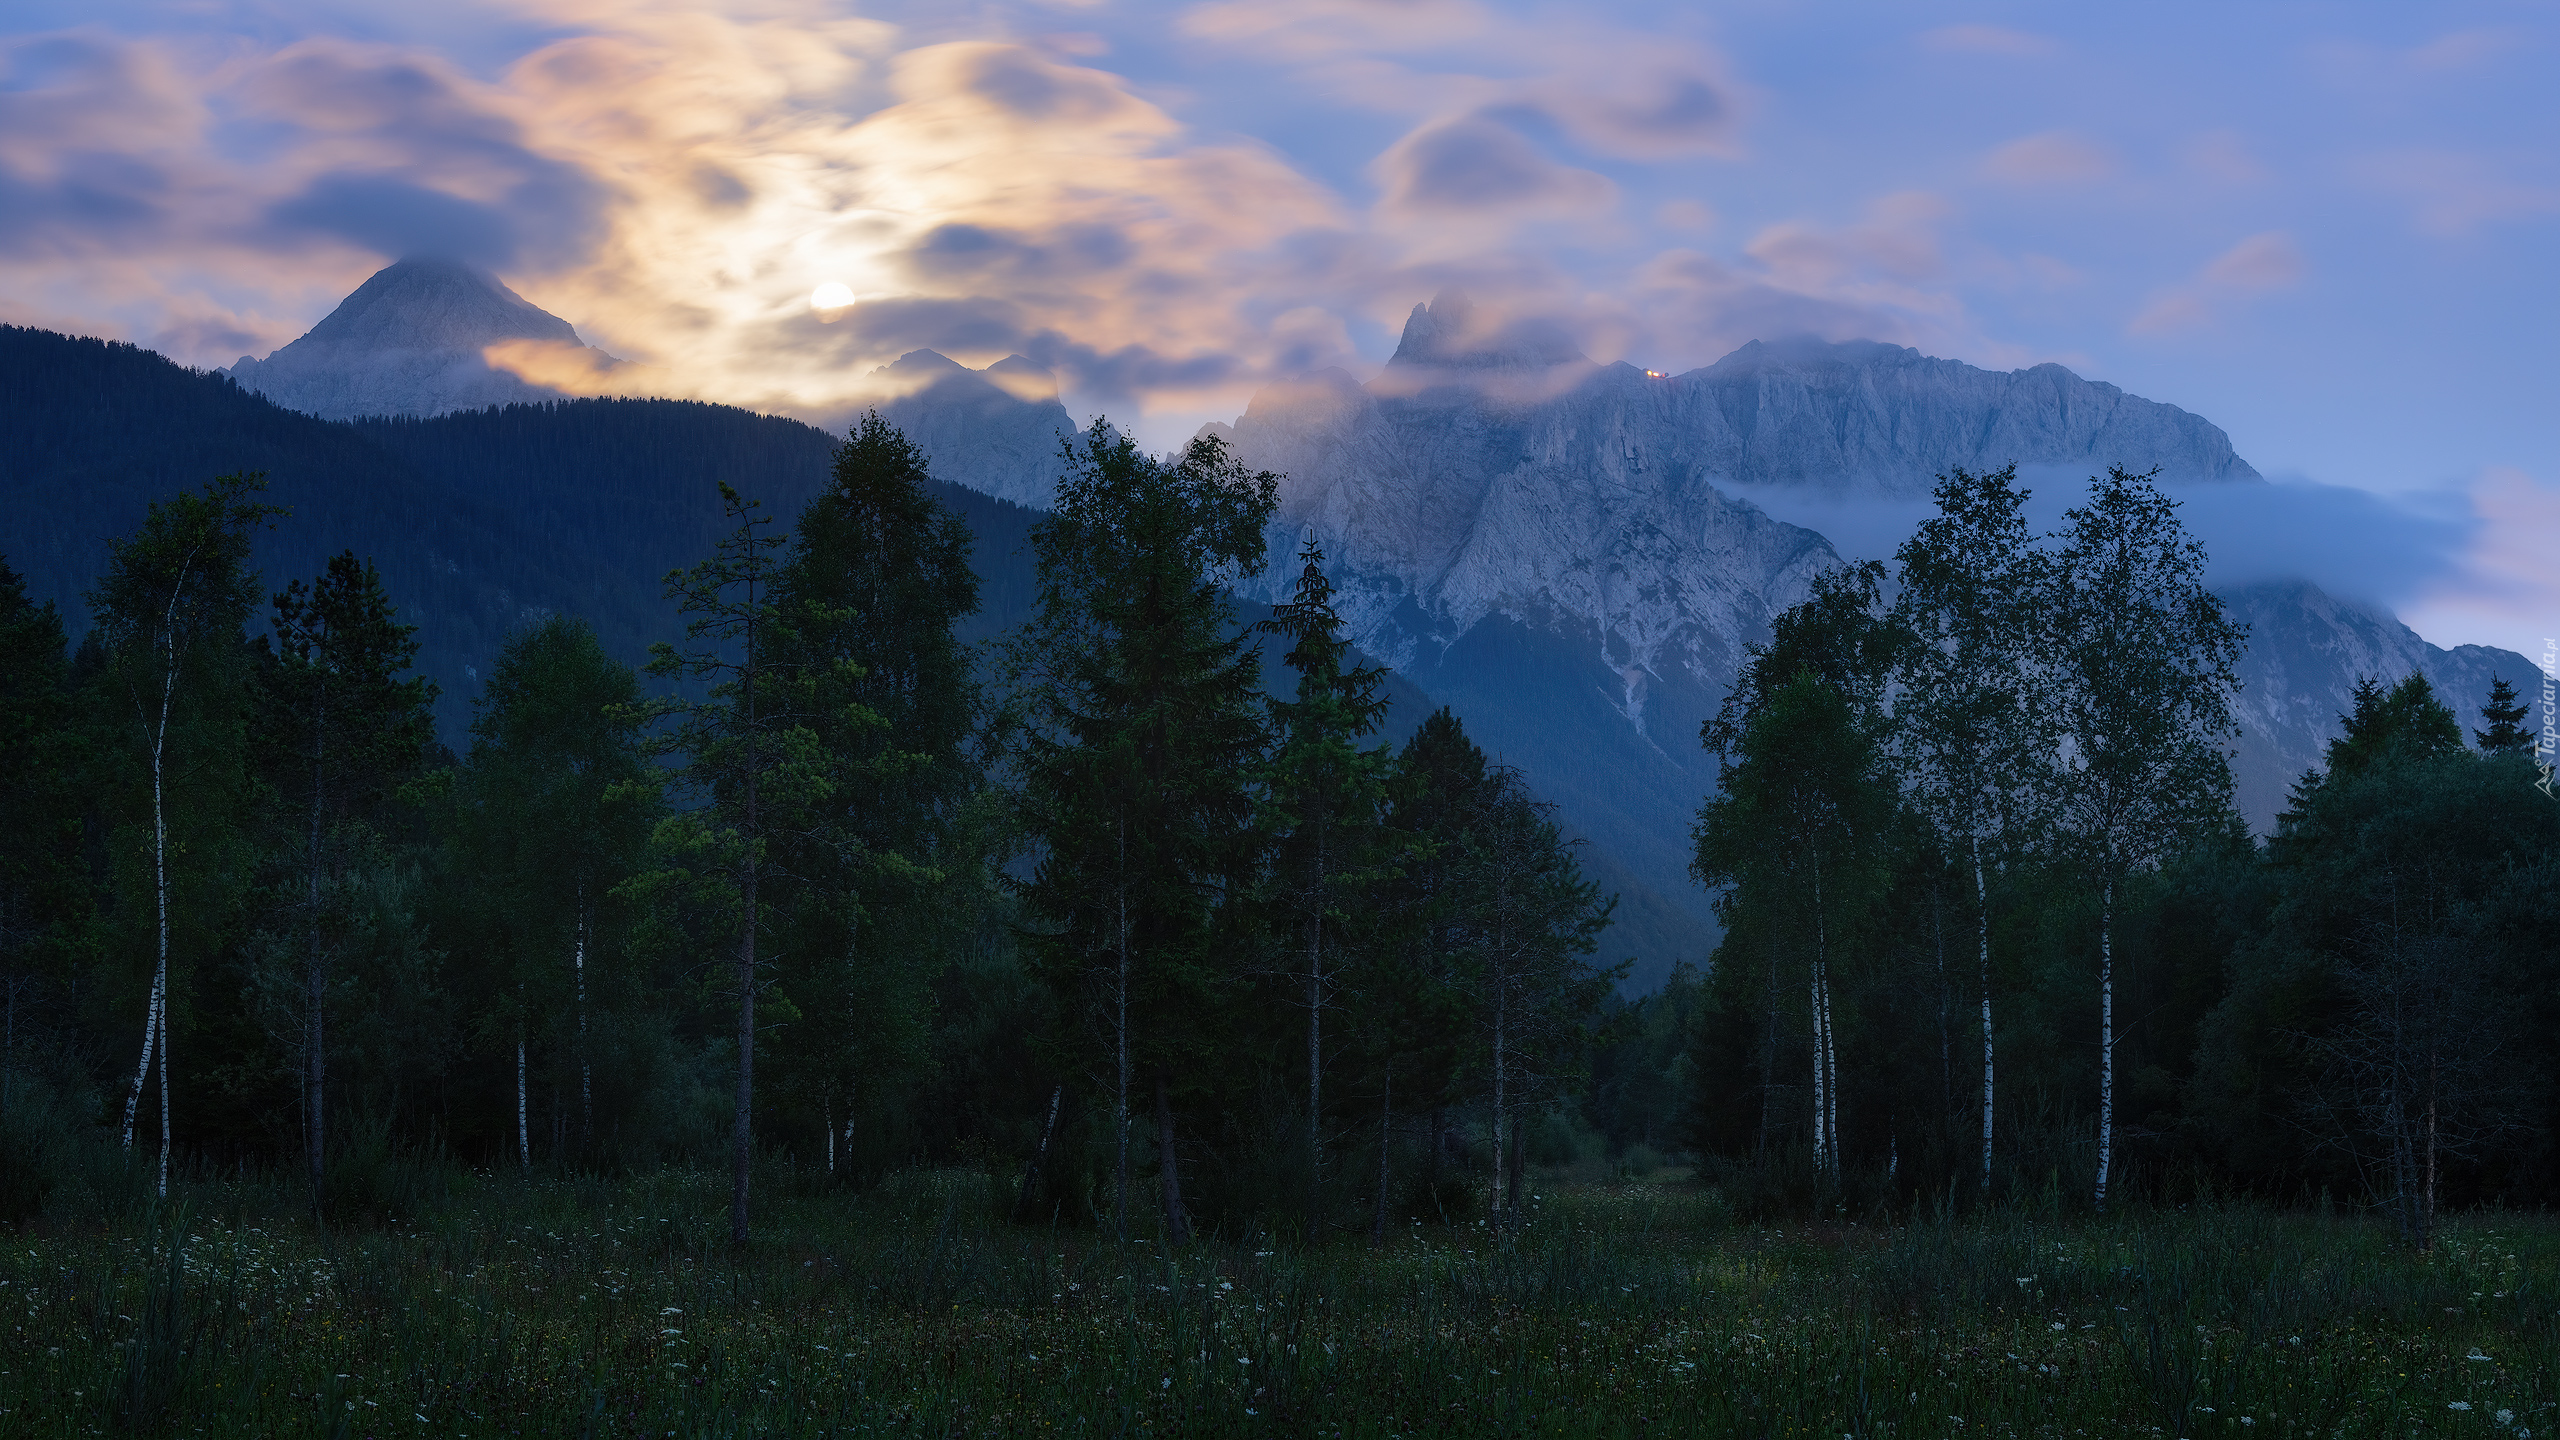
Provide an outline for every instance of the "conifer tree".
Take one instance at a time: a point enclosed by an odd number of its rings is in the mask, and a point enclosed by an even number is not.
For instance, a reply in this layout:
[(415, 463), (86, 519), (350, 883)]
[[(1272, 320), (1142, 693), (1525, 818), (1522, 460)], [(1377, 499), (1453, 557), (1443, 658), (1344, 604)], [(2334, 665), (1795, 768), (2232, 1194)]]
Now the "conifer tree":
[(1068, 441), (1056, 508), (1032, 534), (1039, 570), (1037, 613), (1010, 649), (1023, 727), (1016, 752), (1025, 825), (1046, 849), (1021, 894), (1041, 931), (1042, 968), (1068, 1009), (1098, 1030), (1114, 1134), (1114, 1231), (1126, 1239), (1133, 1094), (1152, 1088), (1164, 1234), (1177, 1243), (1190, 1233), (1180, 1182), (1175, 1091), (1203, 1088), (1233, 970), (1231, 948), (1220, 941), (1243, 923), (1230, 902), (1250, 892), (1257, 858), (1251, 781), (1266, 743), (1257, 651), (1229, 627), (1228, 585), (1260, 570), (1278, 477), (1245, 469), (1213, 435), (1195, 439), (1179, 459), (1157, 460), (1099, 420), (1079, 444)]
[(2535, 736), (2519, 723), (2527, 717), (2529, 710), (2510, 683), (2501, 676), (2495, 676), (2481, 713), (2491, 726), (2487, 731), (2473, 731), (2475, 741), (2484, 753), (2523, 752), (2532, 749)]
[(326, 1001), (329, 982), (324, 891), (349, 850), (362, 847), (362, 836), (342, 832), (366, 829), (397, 786), (421, 773), (432, 737), (433, 684), (422, 677), (401, 678), (418, 650), (414, 626), (400, 623), (374, 566), (347, 552), (332, 558), (314, 582), (292, 581), (274, 599), (274, 664), (266, 672), (261, 739), (276, 761), (271, 770), (300, 815), (304, 901), (301, 1035), (306, 1165), (315, 1200), (323, 1191), (326, 1123)]
[(1448, 1148), (1447, 1107), (1461, 1098), (1459, 1084), (1473, 1057), (1474, 1031), (1468, 987), (1470, 942), (1465, 880), (1470, 829), (1480, 818), (1489, 782), (1488, 760), (1452, 711), (1444, 707), (1427, 716), (1399, 752), (1388, 780), (1389, 802), (1385, 823), (1393, 863), (1376, 896), (1381, 934), (1374, 938), (1366, 982), (1371, 991), (1360, 1011), (1370, 1050), (1380, 1057), (1383, 1091), (1401, 1075), (1409, 1108), (1428, 1111), (1425, 1164), (1436, 1182)]
[(10, 821), (0, 827), (0, 1120), (5, 1120), (17, 1091), (22, 1023), (29, 1003), (65, 974), (86, 902), (79, 858), (80, 806), (64, 628), (53, 603), (31, 604), (21, 576), (0, 559), (0, 795), (9, 796)]
[(1380, 692), (1383, 667), (1345, 667), (1350, 652), (1323, 568), (1324, 552), (1310, 532), (1301, 551), (1302, 571), (1294, 596), (1255, 628), (1290, 641), (1283, 663), (1299, 674), (1294, 700), (1271, 704), (1278, 741), (1265, 769), (1264, 792), (1274, 844), (1267, 883), (1281, 921), (1282, 945), (1305, 996), (1307, 1054), (1307, 1164), (1310, 1235), (1320, 1228), (1324, 1137), (1325, 1016), (1350, 960), (1345, 940), (1354, 923), (1355, 896), (1375, 878), (1389, 754), (1383, 746), (1361, 747), (1388, 707)]
[(657, 678), (701, 684), (707, 693), (699, 700), (664, 698), (649, 713), (668, 724), (652, 741), (655, 751), (683, 755), (682, 781), (703, 804), (662, 820), (651, 843), (663, 865), (630, 884), (635, 898), (654, 903), (689, 888), (698, 901), (708, 880), (734, 938), (737, 1066), (733, 1097), (730, 1224), (733, 1245), (748, 1241), (760, 937), (766, 922), (759, 886), (769, 866), (772, 830), (825, 800), (832, 787), (817, 736), (785, 708), (772, 705), (775, 555), (785, 539), (763, 532), (774, 522), (724, 482), (718, 487), (727, 531), (709, 558), (666, 577), (667, 594), (688, 617), (685, 646), (654, 644), (648, 672)]
[(150, 506), (137, 533), (108, 541), (109, 565), (88, 598), (104, 641), (113, 687), (125, 701), (149, 775), (156, 947), (139, 1060), (124, 1109), (121, 1143), (129, 1153), (145, 1083), (158, 1063), (161, 1132), (156, 1189), (166, 1196), (172, 1132), (168, 1005), (171, 976), (170, 775), (181, 757), (171, 752), (194, 708), (238, 691), (242, 632), (257, 595), (257, 576), (249, 567), (251, 538), (281, 510), (250, 498), (266, 488), (262, 475), (232, 474)]
[(2182, 530), (2173, 502), (2152, 481), (2118, 467), (2091, 482), (2089, 502), (2068, 512), (2056, 567), (2052, 660), (2052, 725), (2064, 739), (2051, 778), (2064, 844), (2099, 885), (2100, 1088), (2094, 1202), (2106, 1206), (2114, 1145), (2115, 1013), (2114, 939), (2117, 900), (2126, 878), (2136, 869), (2157, 864), (2185, 839), (2204, 833), (2229, 807), (2231, 779), (2225, 747), (2235, 728), (2229, 703), (2247, 628), (2228, 619), (2204, 582), (2205, 551)]
[(979, 830), (963, 812), (983, 779), (972, 743), (983, 716), (973, 654), (954, 627), (978, 609), (978, 580), (970, 566), (971, 535), (964, 520), (930, 496), (926, 457), (895, 427), (868, 411), (836, 452), (829, 486), (805, 507), (774, 583), (775, 622), (771, 647), (777, 681), (768, 698), (814, 734), (829, 771), (828, 795), (776, 841), (776, 911), (793, 964), (779, 982), (807, 1023), (782, 1050), (802, 1091), (815, 1091), (829, 1170), (861, 1104), (880, 1104), (888, 1084), (922, 1066), (929, 1036), (931, 967), (976, 910), (989, 869), (971, 849)]

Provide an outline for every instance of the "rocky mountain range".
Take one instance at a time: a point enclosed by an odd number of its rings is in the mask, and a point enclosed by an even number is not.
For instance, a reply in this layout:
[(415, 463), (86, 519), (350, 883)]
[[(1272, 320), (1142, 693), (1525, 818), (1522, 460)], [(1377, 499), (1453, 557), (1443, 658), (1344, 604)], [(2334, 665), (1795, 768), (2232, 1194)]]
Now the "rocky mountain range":
[[(1840, 555), (1822, 533), (1772, 517), (1760, 503), (1807, 492), (1906, 503), (1949, 466), (2099, 470), (2115, 462), (2202, 484), (2260, 484), (2221, 430), (2197, 416), (2046, 365), (2002, 374), (1873, 342), (1757, 341), (1704, 369), (1676, 376), (1590, 362), (1557, 331), (1493, 323), (1457, 295), (1415, 308), (1393, 360), (1368, 382), (1335, 370), (1264, 390), (1223, 434), (1247, 462), (1285, 475), (1271, 546), (1282, 557), (1309, 533), (1325, 546), (1356, 641), (1399, 671), (1400, 729), (1428, 705), (1449, 704), (1495, 757), (1518, 766), (1580, 836), (1593, 874), (1622, 895), (1623, 936), (1643, 942), (1634, 984), (1655, 982), (1675, 959), (1702, 959), (1714, 936), (1706, 896), (1687, 880), (1688, 828), (1715, 775), (1696, 738), (1754, 639)], [(490, 647), (506, 606), (605, 605), (615, 635), (646, 629), (658, 573), (707, 518), (685, 511), (686, 482), (713, 451), (755, 448), (750, 469), (801, 495), (820, 481), (826, 439), (794, 422), (672, 402), (589, 401), (430, 420), (371, 419), (343, 441), (315, 433), (295, 445), (353, 447), (555, 541), (536, 572), (436, 603), (472, 615), (472, 652)], [(432, 416), (545, 395), (484, 361), (489, 347), (514, 340), (575, 348), (576, 332), (475, 270), (410, 260), (379, 273), (303, 339), (229, 374), (279, 405), (321, 416)], [(2493, 673), (2523, 685), (2535, 667), (2512, 652), (2431, 646), (2390, 615), (2295, 581), (2231, 591), (2225, 599), (2250, 626), (2235, 772), (2243, 814), (2268, 829), (2292, 779), (2316, 763), (2357, 678), (2425, 672), (2470, 725)], [(929, 452), (938, 478), (968, 488), (990, 594), (1028, 603), (1021, 530), (1053, 497), (1060, 437), (1076, 433), (1049, 374), (1017, 356), (980, 370), (919, 350), (873, 373), (883, 412)], [(1241, 599), (1275, 600), (1294, 566), (1278, 565)], [(450, 560), (419, 567), (421, 585), (453, 587)], [(598, 452), (618, 452), (618, 469), (587, 469)], [(701, 451), (684, 476), (659, 462)], [(25, 554), (24, 538), (0, 531), (0, 550)], [(629, 496), (571, 493), (618, 484)]]

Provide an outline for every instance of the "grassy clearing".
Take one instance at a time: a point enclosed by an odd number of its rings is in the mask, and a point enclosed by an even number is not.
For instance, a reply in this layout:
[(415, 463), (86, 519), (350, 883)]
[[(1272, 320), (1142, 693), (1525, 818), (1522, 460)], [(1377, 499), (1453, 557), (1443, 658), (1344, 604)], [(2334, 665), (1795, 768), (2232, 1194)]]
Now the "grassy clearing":
[(2408, 1255), (2364, 1222), (2235, 1210), (2060, 1221), (2008, 1216), (1898, 1226), (1736, 1227), (1712, 1192), (1648, 1185), (1550, 1187), (1525, 1235), (1499, 1248), (1478, 1231), (1414, 1225), (1386, 1248), (1289, 1249), (1228, 1236), (1176, 1253), (991, 1222), (1000, 1186), (974, 1173), (905, 1174), (863, 1195), (770, 1200), (756, 1249), (740, 1260), (723, 1247), (720, 1181), (675, 1173), (622, 1184), (471, 1179), (414, 1223), (328, 1234), (265, 1209), (257, 1187), (205, 1185), (137, 1227), (0, 1237), (0, 1437), (148, 1433), (279, 1436), (1171, 1435), (1838, 1435), (2511, 1436), (2560, 1434), (2560, 1226), (2546, 1218), (2490, 1217), (2450, 1226), (2435, 1255)]

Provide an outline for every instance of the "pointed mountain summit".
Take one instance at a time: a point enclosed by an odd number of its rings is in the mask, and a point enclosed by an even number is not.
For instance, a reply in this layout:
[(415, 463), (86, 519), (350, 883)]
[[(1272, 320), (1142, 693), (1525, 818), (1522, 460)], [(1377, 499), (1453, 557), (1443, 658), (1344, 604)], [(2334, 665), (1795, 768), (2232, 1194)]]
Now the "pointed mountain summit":
[(620, 362), (582, 343), (572, 325), (523, 299), (489, 272), (454, 261), (413, 258), (399, 261), (372, 276), (308, 333), (262, 360), (244, 356), (226, 372), (245, 387), (284, 407), (332, 420), (375, 415), (429, 416), (451, 411), (560, 397), (560, 392), (489, 364), (488, 351), (499, 345), (527, 348), (587, 369), (607, 369)]
[(1079, 430), (1059, 400), (1054, 374), (1023, 356), (1012, 355), (978, 371), (931, 350), (915, 350), (870, 373), (870, 383), (887, 396), (876, 407), (928, 456), (935, 472), (1007, 501), (1042, 510), (1052, 506), (1059, 467), (1059, 438)]
[(1398, 347), (1388, 363), (1391, 368), (1427, 368), (1472, 371), (1495, 370), (1533, 370), (1588, 361), (1561, 326), (1544, 318), (1501, 321), (1480, 311), (1463, 291), (1444, 290), (1428, 304), (1417, 304), (1409, 316)]

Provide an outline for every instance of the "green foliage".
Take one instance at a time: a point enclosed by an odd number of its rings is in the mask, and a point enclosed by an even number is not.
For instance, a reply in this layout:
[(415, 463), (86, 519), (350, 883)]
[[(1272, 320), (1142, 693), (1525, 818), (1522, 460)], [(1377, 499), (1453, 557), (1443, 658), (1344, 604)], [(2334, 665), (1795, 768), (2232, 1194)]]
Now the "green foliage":
[[(1226, 902), (1251, 892), (1259, 849), (1250, 779), (1265, 741), (1256, 652), (1227, 629), (1226, 582), (1261, 569), (1264, 525), (1276, 503), (1276, 477), (1243, 469), (1214, 437), (1201, 437), (1175, 462), (1147, 457), (1132, 440), (1097, 421), (1079, 449), (1069, 444), (1055, 512), (1033, 532), (1041, 577), (1040, 609), (1010, 653), (1023, 711), (1016, 756), (1026, 829), (1044, 848), (1022, 890), (1039, 968), (1060, 999), (1059, 1065), (1109, 1099), (1114, 1133), (1114, 1224), (1125, 1233), (1133, 1095), (1155, 1092), (1160, 1149), (1175, 1130), (1173, 1105), (1217, 1093), (1223, 1016), (1240, 977), (1233, 950), (1242, 919)], [(1160, 1171), (1165, 1229), (1178, 1238), (1188, 1225), (1171, 1153)]]
[(2482, 706), (2482, 716), (2491, 723), (2489, 731), (2472, 731), (2476, 744), (2483, 752), (2528, 751), (2534, 747), (2534, 733), (2517, 722), (2527, 719), (2529, 708), (2519, 697), (2513, 686), (2503, 676), (2493, 677), (2491, 689)]

